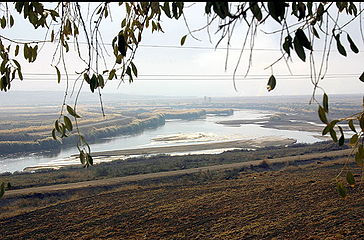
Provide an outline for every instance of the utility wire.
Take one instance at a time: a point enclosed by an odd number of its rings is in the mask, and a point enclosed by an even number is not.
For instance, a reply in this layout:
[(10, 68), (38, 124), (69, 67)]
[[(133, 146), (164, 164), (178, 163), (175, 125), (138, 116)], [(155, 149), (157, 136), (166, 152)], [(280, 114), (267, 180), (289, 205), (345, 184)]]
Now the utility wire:
[[(154, 76), (161, 77), (177, 77), (181, 76), (186, 77), (232, 77), (232, 75), (226, 74), (141, 74), (137, 76), (143, 77), (147, 77), (151, 76), (156, 77)], [(360, 73), (333, 73), (329, 74), (326, 74), (326, 76), (356, 76), (362, 74)], [(308, 74), (275, 74), (276, 77), (283, 77), (287, 76), (292, 77), (298, 76), (303, 77), (310, 77), (310, 75)], [(55, 76), (55, 73), (23, 73), (23, 75), (36, 76)], [(249, 77), (265, 77), (269, 75), (270, 74), (251, 74), (247, 76)], [(72, 76), (78, 76), (78, 74), (76, 73), (70, 73), (67, 75)], [(237, 74), (236, 77), (242, 77), (246, 75), (241, 74)], [(60, 75), (64, 75), (66, 74), (62, 74)]]
[[(192, 77), (188, 78), (135, 78), (136, 81), (225, 81), (233, 79), (230, 77), (221, 77), (205, 78), (201, 78)], [(278, 80), (287, 80), (292, 81), (303, 80), (307, 80), (311, 78), (308, 76), (305, 77), (303, 76), (294, 77), (290, 76), (286, 76), (284, 77), (277, 77)], [(252, 77), (250, 78), (248, 77), (244, 79), (236, 79), (236, 81), (259, 81), (263, 80), (265, 81), (267, 80), (269, 76), (264, 76), (266, 77)], [(53, 79), (49, 78), (36, 78), (32, 77), (30, 78), (24, 77), (25, 82), (26, 81), (56, 81), (56, 78)], [(353, 78), (353, 76), (326, 76), (325, 79), (336, 80)], [(70, 78), (69, 81), (76, 81), (76, 77), (75, 79)], [(118, 81), (120, 80), (115, 80)]]
[[(159, 48), (180, 49), (186, 49), (207, 50), (226, 50), (239, 51), (243, 50), (241, 48), (213, 47), (193, 46), (188, 46), (170, 45), (166, 45), (146, 44), (140, 44), (139, 47), (150, 48)], [(274, 51), (281, 52), (281, 50), (280, 49), (266, 48), (244, 48), (244, 50), (263, 51)], [(42, 42), (45, 40), (40, 40), (20, 39), (13, 39), (17, 41), (30, 42)], [(113, 44), (109, 43), (100, 43), (100, 45), (106, 46), (110, 46)], [(86, 45), (89, 43), (80, 41), (81, 42), (77, 42), (81, 45)], [(317, 52), (321, 52), (324, 50), (318, 49), (313, 51)], [(338, 52), (338, 50), (333, 50), (332, 48), (331, 52)], [(359, 52), (364, 52), (364, 49), (363, 51), (359, 50)], [(49, 43), (51, 42), (47, 42), (45, 43)]]

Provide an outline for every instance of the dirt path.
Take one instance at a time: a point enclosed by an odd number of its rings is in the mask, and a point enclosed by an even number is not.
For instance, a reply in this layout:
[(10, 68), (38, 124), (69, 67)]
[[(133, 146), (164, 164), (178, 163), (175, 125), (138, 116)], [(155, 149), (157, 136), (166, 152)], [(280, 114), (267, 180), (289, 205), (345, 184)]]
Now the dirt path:
[(163, 177), (172, 176), (195, 173), (202, 171), (224, 170), (229, 169), (240, 168), (249, 166), (254, 165), (258, 165), (262, 163), (262, 161), (266, 161), (270, 163), (288, 162), (295, 161), (304, 161), (312, 159), (317, 159), (329, 157), (329, 158), (334, 157), (346, 156), (350, 153), (351, 149), (321, 153), (305, 154), (306, 155), (284, 157), (280, 158), (260, 160), (251, 161), (220, 165), (209, 166), (203, 167), (180, 170), (163, 172), (144, 174), (104, 179), (73, 183), (65, 184), (61, 184), (46, 186), (14, 190), (10, 190), (6, 192), (4, 198), (8, 198), (17, 196), (22, 195), (27, 195), (39, 193), (49, 193), (49, 192), (65, 190), (86, 188), (90, 187), (105, 186), (117, 185), (123, 183)]

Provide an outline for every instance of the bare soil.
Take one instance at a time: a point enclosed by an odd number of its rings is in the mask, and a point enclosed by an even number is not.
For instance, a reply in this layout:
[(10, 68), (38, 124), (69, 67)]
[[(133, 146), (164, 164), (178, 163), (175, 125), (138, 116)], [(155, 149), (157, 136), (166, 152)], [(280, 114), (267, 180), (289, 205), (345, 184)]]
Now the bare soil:
[(364, 189), (357, 186), (349, 190), (349, 197), (345, 199), (340, 198), (335, 189), (334, 178), (342, 167), (343, 159), (326, 162), (319, 161), (305, 166), (289, 166), (283, 170), (248, 173), (241, 172), (237, 179), (225, 180), (210, 180), (199, 182), (181, 176), (169, 181), (156, 181), (146, 184), (141, 182), (123, 186), (112, 192), (81, 196), (77, 199), (42, 208), (12, 217), (0, 217), (0, 235), (2, 239), (197, 239), (361, 239), (364, 235)]

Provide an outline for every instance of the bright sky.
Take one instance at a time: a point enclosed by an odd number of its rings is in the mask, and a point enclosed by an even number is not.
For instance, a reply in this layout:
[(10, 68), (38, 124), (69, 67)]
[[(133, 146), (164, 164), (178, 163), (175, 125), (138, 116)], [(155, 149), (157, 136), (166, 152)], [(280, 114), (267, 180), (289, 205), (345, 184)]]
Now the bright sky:
[[(182, 17), (179, 21), (163, 18), (162, 27), (165, 33), (150, 33), (149, 29), (143, 37), (142, 45), (139, 49), (135, 59), (140, 77), (131, 84), (123, 82), (118, 89), (119, 81), (114, 80), (108, 83), (102, 92), (106, 92), (145, 95), (182, 96), (224, 96), (228, 97), (243, 96), (292, 95), (312, 94), (313, 87), (308, 76), (310, 72), (309, 61), (303, 64), (293, 52), (293, 61), (290, 65), (293, 76), (291, 76), (284, 62), (279, 63), (271, 69), (264, 70), (280, 56), (279, 47), (279, 34), (273, 35), (264, 34), (261, 30), (268, 32), (280, 29), (280, 24), (271, 21), (258, 31), (253, 54), (253, 64), (246, 80), (242, 78), (247, 69), (249, 58), (249, 51), (245, 52), (237, 72), (237, 91), (234, 90), (232, 77), (244, 38), (244, 22), (236, 28), (233, 38), (228, 60), (227, 70), (225, 70), (226, 49), (214, 49), (220, 34), (215, 34), (217, 26), (211, 26), (212, 43), (210, 43), (206, 29), (195, 34), (201, 41), (195, 40), (189, 35), (184, 46), (180, 47), (180, 40), (188, 31)], [(333, 42), (327, 78), (322, 81), (322, 86), (328, 94), (363, 93), (364, 85), (358, 78), (364, 69), (362, 63), (364, 50), (359, 28), (359, 19), (350, 24), (348, 30), (361, 52), (357, 54), (352, 53), (346, 40), (342, 37), (343, 44), (348, 52), (347, 58), (341, 56), (336, 50), (336, 42)], [(65, 81), (57, 85), (55, 71), (50, 62), (52, 57), (54, 45), (46, 44), (42, 50), (36, 62), (31, 64), (23, 61), (23, 69), (25, 80), (13, 82), (12, 91), (24, 90), (65, 91)], [(16, 17), (14, 29), (1, 31), (7, 36), (20, 39), (43, 39), (44, 32), (40, 34), (33, 30), (29, 24), (24, 22), (23, 17)], [(192, 6), (184, 10), (189, 26), (192, 30), (200, 28), (206, 24), (206, 17), (204, 13), (204, 3), (191, 4), (185, 3)], [(111, 43), (113, 37), (118, 33), (122, 15), (121, 8), (114, 4), (112, 8), (113, 22), (107, 21), (102, 24), (103, 39), (105, 43)], [(68, 67), (68, 72), (72, 74), (82, 70), (81, 63), (74, 52), (67, 54), (66, 60)], [(266, 89), (266, 85), (272, 70), (277, 80), (276, 89), (269, 93)], [(318, 51), (315, 55), (318, 63), (322, 53)], [(87, 9), (87, 4), (82, 4), (83, 9)], [(54, 74), (54, 76), (45, 75), (41, 76), (39, 74)], [(111, 54), (111, 46), (106, 46)], [(226, 44), (222, 43), (220, 47), (225, 48)], [(163, 77), (159, 75), (178, 75)], [(107, 59), (112, 63), (113, 57)], [(86, 85), (85, 90), (89, 91)]]

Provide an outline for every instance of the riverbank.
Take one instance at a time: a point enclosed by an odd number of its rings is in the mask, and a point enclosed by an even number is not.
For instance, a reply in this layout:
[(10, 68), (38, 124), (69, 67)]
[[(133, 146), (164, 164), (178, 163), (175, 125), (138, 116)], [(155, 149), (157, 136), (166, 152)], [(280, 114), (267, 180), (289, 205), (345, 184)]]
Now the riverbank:
[(148, 157), (143, 156), (133, 157), (125, 159), (121, 158), (105, 157), (105, 159), (111, 158), (115, 161), (104, 162), (85, 169), (80, 165), (79, 160), (75, 159), (78, 165), (64, 167), (58, 170), (49, 169), (40, 169), (32, 171), (17, 172), (13, 173), (7, 172), (0, 174), (0, 182), (11, 182), (11, 189), (18, 189), (43, 186), (55, 184), (61, 184), (119, 177), (142, 174), (163, 172), (188, 169), (224, 164), (237, 163), (290, 156), (301, 156), (307, 154), (336, 151), (347, 149), (348, 145), (339, 147), (337, 144), (330, 142), (320, 142), (313, 144), (295, 144), (287, 146), (273, 146), (260, 148), (256, 150), (239, 149), (233, 150), (229, 150), (219, 154), (203, 154), (179, 155), (173, 156), (162, 154), (152, 155)]
[[(319, 139), (327, 140), (331, 138), (327, 136), (323, 136), (320, 134), (326, 125), (318, 121), (318, 119), (314, 119), (314, 117), (305, 117), (308, 119), (304, 121), (302, 116), (276, 112), (271, 114), (270, 116), (265, 117), (258, 120), (245, 120), (241, 119), (229, 120), (217, 121), (216, 124), (221, 124), (227, 126), (235, 127), (239, 127), (242, 125), (248, 125), (257, 124), (265, 128), (271, 128), (281, 130), (298, 131), (302, 131), (316, 133), (315, 137)], [(345, 126), (345, 130), (347, 130)]]
[(247, 140), (241, 140), (220, 142), (206, 143), (183, 145), (156, 147), (143, 148), (120, 150), (106, 151), (98, 152), (94, 152), (92, 155), (96, 157), (102, 156), (135, 155), (156, 154), (181, 153), (186, 152), (208, 150), (229, 148), (244, 149), (253, 149), (265, 147), (270, 146), (279, 146), (290, 145), (296, 143), (296, 140), (292, 139), (276, 137), (264, 137), (255, 139)]
[[(259, 148), (279, 146), (288, 146), (298, 142), (294, 139), (283, 138), (277, 137), (264, 137), (250, 140), (242, 140), (218, 142), (182, 145), (155, 147), (130, 149), (95, 152), (92, 153), (95, 163), (99, 163), (126, 159), (129, 157), (134, 157), (141, 156), (145, 157), (153, 155), (159, 155), (168, 154), (175, 155), (200, 154), (208, 154), (208, 152), (219, 153), (229, 150), (238, 149), (250, 149), (254, 150)], [(63, 161), (59, 161), (56, 163), (52, 163), (45, 165), (30, 166), (23, 169), (27, 172), (49, 169), (59, 169), (63, 167), (80, 166), (80, 163), (78, 157), (78, 153)]]
[[(205, 118), (209, 114), (225, 116), (229, 116), (233, 114), (233, 109), (194, 109), (180, 110), (151, 108), (149, 109), (126, 110), (109, 113), (108, 118), (96, 118), (95, 114), (87, 111), (81, 111), (82, 115), (86, 115), (88, 119), (81, 118), (78, 124), (80, 133), (83, 135), (89, 144), (104, 143), (113, 137), (137, 134), (149, 129), (155, 129), (166, 124), (166, 120), (172, 119), (195, 120), (193, 119)], [(51, 133), (54, 123), (47, 119), (47, 124), (45, 124), (43, 119), (31, 111), (27, 116), (33, 120), (28, 123), (16, 118), (12, 121), (9, 121), (10, 129), (0, 128), (0, 154), (4, 156), (7, 154), (31, 153), (42, 151), (51, 151), (54, 153), (59, 153), (64, 149), (71, 146), (76, 146), (79, 138), (75, 130), (67, 138), (63, 138), (61, 142), (53, 140)]]

